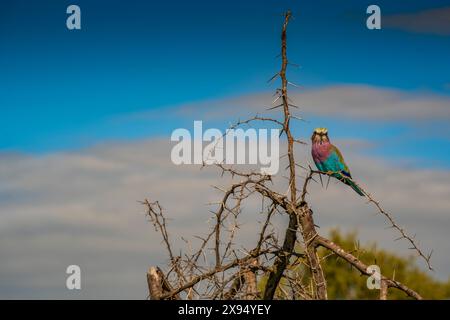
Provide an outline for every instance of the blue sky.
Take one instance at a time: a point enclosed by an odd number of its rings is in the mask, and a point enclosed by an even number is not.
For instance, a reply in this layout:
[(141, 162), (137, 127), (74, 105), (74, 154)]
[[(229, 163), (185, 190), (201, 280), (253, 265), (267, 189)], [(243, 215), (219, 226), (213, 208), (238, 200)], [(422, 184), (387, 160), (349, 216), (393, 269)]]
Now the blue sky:
[[(82, 31), (68, 31), (65, 25), (67, 6), (75, 1), (3, 1), (0, 6), (0, 152), (44, 153), (62, 150), (71, 150), (106, 141), (122, 139), (129, 140), (168, 135), (181, 124), (183, 119), (132, 121), (114, 121), (125, 115), (154, 110), (163, 115), (172, 106), (274, 90), (266, 81), (279, 67), (279, 35), (282, 13), (289, 8), (295, 16), (289, 27), (289, 54), (291, 61), (302, 65), (300, 69), (292, 68), (289, 74), (291, 81), (302, 84), (306, 89), (338, 84), (361, 84), (450, 97), (450, 37), (446, 35), (384, 27), (380, 30), (370, 31), (365, 27), (366, 7), (374, 1), (225, 1), (166, 1), (162, 3), (138, 1), (76, 1), (82, 12)], [(382, 11), (382, 17), (398, 14), (416, 13), (424, 10), (445, 7), (445, 1), (376, 1)], [(387, 138), (409, 130), (409, 123), (387, 123), (382, 130), (359, 130), (361, 137), (366, 139)], [(402, 151), (402, 155), (422, 157), (427, 154), (434, 158), (442, 154), (437, 145), (428, 143), (430, 136), (426, 135), (414, 147)], [(350, 136), (349, 128), (359, 123), (350, 122), (336, 127), (335, 136)], [(386, 148), (383, 155), (395, 155), (399, 150)], [(323, 117), (315, 120), (333, 125), (330, 119), (321, 121)], [(423, 132), (431, 132), (426, 123)]]

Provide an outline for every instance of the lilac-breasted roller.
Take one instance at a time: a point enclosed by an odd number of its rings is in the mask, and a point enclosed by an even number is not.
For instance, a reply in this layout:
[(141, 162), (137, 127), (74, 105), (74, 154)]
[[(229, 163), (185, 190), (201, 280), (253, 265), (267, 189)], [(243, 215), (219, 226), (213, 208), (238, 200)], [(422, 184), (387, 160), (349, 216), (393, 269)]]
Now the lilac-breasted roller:
[(334, 177), (353, 188), (359, 195), (364, 196), (362, 191), (352, 180), (351, 174), (348, 167), (345, 162), (341, 153), (336, 146), (330, 143), (328, 135), (328, 130), (325, 128), (316, 128), (311, 138), (312, 142), (312, 156), (318, 171), (327, 172)]

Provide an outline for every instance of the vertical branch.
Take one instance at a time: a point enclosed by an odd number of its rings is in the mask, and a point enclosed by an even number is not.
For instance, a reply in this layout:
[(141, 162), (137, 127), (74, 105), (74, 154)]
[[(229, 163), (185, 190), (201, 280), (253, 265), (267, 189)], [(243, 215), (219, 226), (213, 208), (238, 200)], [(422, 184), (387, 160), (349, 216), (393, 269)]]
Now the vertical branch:
[(289, 10), (285, 15), (285, 20), (283, 26), (281, 38), (281, 49), (282, 65), (279, 74), (282, 82), (281, 93), (284, 115), (284, 123), (283, 130), (287, 136), (288, 144), (288, 155), (290, 175), (289, 180), (290, 194), (292, 203), (296, 202), (296, 168), (294, 156), (294, 139), (290, 130), (290, 118), (291, 118), (289, 106), (289, 101), (287, 93), (287, 88), (288, 82), (286, 76), (286, 71), (288, 62), (287, 55), (287, 36), (286, 32), (288, 23), (291, 16), (291, 12)]
[(282, 103), (284, 115), (284, 121), (283, 130), (286, 135), (288, 144), (289, 178), (290, 200), (287, 209), (289, 216), (289, 226), (286, 232), (281, 254), (279, 254), (274, 263), (273, 269), (269, 274), (264, 295), (264, 299), (273, 299), (276, 289), (289, 262), (290, 255), (294, 250), (295, 244), (297, 237), (296, 233), (299, 226), (298, 215), (301, 215), (300, 224), (304, 234), (302, 234), (305, 245), (309, 267), (313, 276), (316, 293), (318, 299), (327, 299), (326, 283), (317, 253), (314, 238), (316, 233), (311, 210), (307, 208), (306, 203), (302, 202), (303, 207), (299, 211), (297, 205), (296, 166), (294, 154), (294, 144), (295, 140), (292, 135), (290, 128), (290, 121), (291, 117), (290, 110), (290, 105), (287, 92), (287, 87), (288, 83), (286, 75), (286, 71), (288, 63), (287, 52), (287, 27), (291, 14), (289, 10), (285, 15), (285, 19), (282, 30), (281, 39), (281, 49), (282, 65), (279, 74), (282, 83), (281, 92)]
[[(166, 279), (162, 270), (158, 267), (150, 267), (147, 274), (147, 281), (149, 292), (149, 298), (152, 300), (160, 300), (163, 295), (172, 291), (172, 288)], [(179, 295), (175, 294), (169, 299), (180, 299)]]
[(327, 291), (326, 282), (317, 252), (317, 245), (316, 238), (318, 234), (316, 232), (311, 209), (304, 202), (301, 208), (303, 212), (300, 218), (300, 223), (302, 226), (303, 233), (302, 231), (305, 247), (306, 255), (316, 291), (316, 299), (327, 299)]
[(288, 264), (291, 252), (294, 250), (296, 239), (296, 231), (298, 227), (298, 220), (295, 213), (289, 214), (289, 225), (287, 229), (283, 245), (281, 251), (276, 258), (274, 263), (272, 269), (269, 274), (264, 293), (264, 300), (272, 300), (276, 291), (277, 286), (280, 281), (284, 271)]
[(294, 141), (289, 124), (291, 115), (289, 108), (289, 101), (287, 93), (287, 86), (288, 82), (286, 76), (286, 70), (288, 62), (287, 57), (287, 36), (286, 34), (287, 26), (291, 17), (291, 12), (287, 11), (284, 18), (283, 28), (281, 32), (281, 71), (278, 73), (281, 79), (281, 96), (284, 115), (283, 130), (286, 135), (288, 144), (289, 178), (290, 202), (291, 206), (287, 210), (289, 214), (289, 225), (287, 229), (282, 248), (280, 253), (275, 260), (272, 270), (269, 274), (264, 292), (264, 300), (272, 300), (283, 273), (289, 262), (290, 254), (294, 249), (297, 238), (298, 221), (295, 210), (292, 205), (296, 202), (297, 196), (297, 192), (295, 174)]
[(162, 278), (163, 276), (161, 270), (160, 271), (158, 267), (150, 267), (147, 274), (147, 281), (149, 292), (149, 296), (151, 300), (159, 300), (159, 298), (162, 294)]
[[(282, 64), (279, 74), (282, 83), (281, 94), (284, 116), (283, 130), (286, 135), (288, 143), (289, 179), (289, 183), (291, 203), (292, 204), (296, 202), (296, 178), (294, 152), (294, 139), (290, 130), (290, 117), (289, 102), (287, 92), (287, 86), (288, 82), (286, 76), (286, 71), (288, 62), (287, 57), (287, 26), (291, 15), (291, 11), (286, 12), (281, 35), (281, 52)], [(264, 294), (264, 299), (268, 300), (273, 299), (276, 289), (284, 271), (288, 265), (290, 254), (294, 249), (297, 238), (296, 234), (298, 227), (298, 220), (296, 216), (295, 210), (291, 207), (289, 211), (289, 222), (281, 252), (276, 259), (267, 281)]]

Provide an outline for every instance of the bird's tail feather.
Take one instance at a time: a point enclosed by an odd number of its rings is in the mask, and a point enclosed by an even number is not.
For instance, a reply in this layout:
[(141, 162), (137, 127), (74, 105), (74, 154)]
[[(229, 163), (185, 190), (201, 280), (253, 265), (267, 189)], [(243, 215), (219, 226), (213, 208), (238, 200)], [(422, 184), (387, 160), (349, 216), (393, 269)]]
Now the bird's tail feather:
[(365, 196), (364, 192), (351, 180), (350, 179), (346, 179), (348, 180), (346, 181), (349, 186), (357, 193), (361, 196)]

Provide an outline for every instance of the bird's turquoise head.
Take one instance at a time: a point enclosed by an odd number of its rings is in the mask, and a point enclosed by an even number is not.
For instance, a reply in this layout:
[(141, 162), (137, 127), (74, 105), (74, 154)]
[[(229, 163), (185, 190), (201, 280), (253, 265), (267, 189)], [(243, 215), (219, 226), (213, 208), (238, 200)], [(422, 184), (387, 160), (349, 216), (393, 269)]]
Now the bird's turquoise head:
[(316, 128), (313, 133), (312, 137), (311, 138), (313, 144), (317, 143), (321, 144), (325, 142), (329, 142), (328, 133), (328, 132), (327, 128)]

